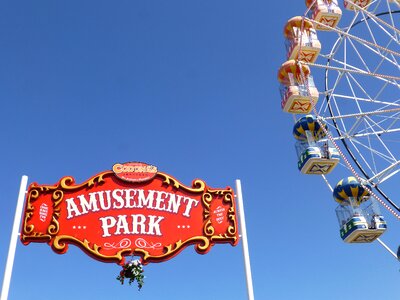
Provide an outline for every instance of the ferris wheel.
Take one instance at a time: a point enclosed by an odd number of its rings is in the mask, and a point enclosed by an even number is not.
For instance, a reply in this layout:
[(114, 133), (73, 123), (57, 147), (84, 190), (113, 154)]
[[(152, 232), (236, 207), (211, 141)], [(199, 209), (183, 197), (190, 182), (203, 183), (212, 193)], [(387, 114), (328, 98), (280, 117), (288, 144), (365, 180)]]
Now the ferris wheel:
[[(400, 180), (400, 0), (345, 0), (340, 3), (336, 0), (306, 0), (306, 14), (290, 18), (284, 28), (287, 59), (278, 70), (278, 79), (281, 85), (281, 104), (283, 111), (292, 114), (295, 120), (293, 134), (296, 140), (296, 149), (298, 157), (298, 168), (301, 173), (322, 175), (339, 205), (336, 211), (340, 227), (340, 235), (345, 242), (356, 243), (371, 242), (379, 238), (386, 230), (386, 223), (379, 209), (383, 207), (400, 220), (400, 206), (396, 202), (400, 193), (394, 188)], [(331, 184), (328, 179), (338, 165), (345, 166), (349, 176)], [(331, 41), (328, 46), (323, 40)]]

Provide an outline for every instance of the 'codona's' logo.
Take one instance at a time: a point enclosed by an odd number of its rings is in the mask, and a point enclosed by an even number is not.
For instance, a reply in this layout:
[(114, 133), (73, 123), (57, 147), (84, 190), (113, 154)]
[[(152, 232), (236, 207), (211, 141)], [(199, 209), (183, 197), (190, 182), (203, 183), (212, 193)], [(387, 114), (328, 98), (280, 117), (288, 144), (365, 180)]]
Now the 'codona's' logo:
[(137, 162), (128, 162), (123, 164), (117, 163), (113, 165), (113, 171), (117, 177), (125, 181), (132, 182), (140, 182), (147, 181), (152, 179), (156, 176), (157, 172), (157, 166), (149, 165), (145, 163)]

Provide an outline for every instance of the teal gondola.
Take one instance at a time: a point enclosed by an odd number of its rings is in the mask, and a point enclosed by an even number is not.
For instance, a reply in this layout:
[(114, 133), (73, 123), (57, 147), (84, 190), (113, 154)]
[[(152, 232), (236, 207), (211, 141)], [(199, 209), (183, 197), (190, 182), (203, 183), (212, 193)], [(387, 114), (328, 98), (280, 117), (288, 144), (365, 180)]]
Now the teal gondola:
[(298, 120), (295, 124), (293, 130), (293, 134), (296, 140), (297, 140), (295, 146), (298, 159), (298, 169), (304, 174), (316, 174), (318, 175), (330, 173), (336, 166), (340, 160), (340, 156), (337, 150), (333, 145), (330, 140), (326, 139), (327, 126), (323, 121), (318, 121), (316, 117), (312, 115), (306, 115)]
[(371, 199), (369, 191), (372, 188), (367, 184), (362, 184), (354, 177), (348, 177), (339, 181), (333, 191), (333, 199), (340, 204), (336, 209), (336, 213), (340, 227), (340, 235), (343, 241), (350, 243), (369, 243), (375, 240), (384, 233), (387, 228), (386, 222), (381, 214), (377, 203), (375, 199)]

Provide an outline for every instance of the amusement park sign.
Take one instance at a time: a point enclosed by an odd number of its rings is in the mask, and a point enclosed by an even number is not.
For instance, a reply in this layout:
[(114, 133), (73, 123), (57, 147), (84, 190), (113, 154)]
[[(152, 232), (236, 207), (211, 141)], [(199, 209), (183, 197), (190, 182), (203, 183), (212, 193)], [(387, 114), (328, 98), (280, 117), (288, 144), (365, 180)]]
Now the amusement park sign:
[(33, 183), (29, 186), (22, 227), (21, 240), (25, 244), (32, 242), (45, 242), (51, 245), (54, 251), (61, 254), (66, 252), (69, 244), (74, 244), (99, 261), (123, 263), (125, 255), (141, 255), (143, 263), (164, 261), (176, 255), (188, 245), (194, 244), (196, 251), (202, 254), (207, 253), (215, 243), (229, 243), (235, 246), (238, 242), (238, 234), (234, 196), (231, 188), (219, 189), (211, 189), (201, 180), (194, 180), (191, 187), (184, 185), (171, 176), (158, 171), (155, 166), (134, 162), (136, 163), (115, 164), (112, 171), (105, 171), (80, 184), (76, 184), (72, 177), (63, 177), (56, 185), (40, 185)]

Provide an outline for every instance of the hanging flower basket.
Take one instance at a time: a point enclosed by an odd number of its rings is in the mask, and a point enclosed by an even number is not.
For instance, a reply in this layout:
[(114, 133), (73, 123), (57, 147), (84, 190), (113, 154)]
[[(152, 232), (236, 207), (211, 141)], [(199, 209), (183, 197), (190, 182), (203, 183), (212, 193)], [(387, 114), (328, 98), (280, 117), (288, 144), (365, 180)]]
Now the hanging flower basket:
[(129, 279), (129, 283), (130, 285), (136, 280), (138, 287), (139, 291), (143, 286), (144, 282), (143, 267), (140, 261), (138, 260), (132, 260), (127, 263), (123, 265), (119, 275), (116, 279), (120, 281), (122, 285), (123, 284), (124, 284), (125, 279)]

